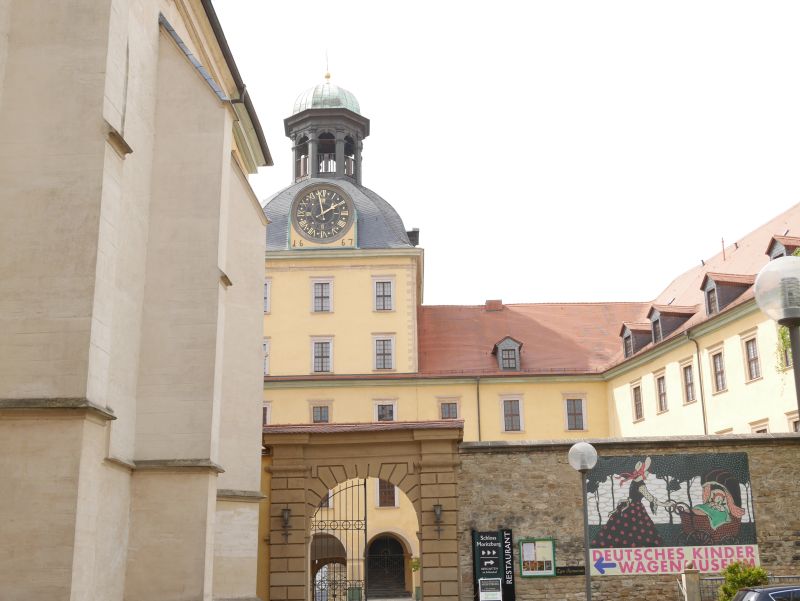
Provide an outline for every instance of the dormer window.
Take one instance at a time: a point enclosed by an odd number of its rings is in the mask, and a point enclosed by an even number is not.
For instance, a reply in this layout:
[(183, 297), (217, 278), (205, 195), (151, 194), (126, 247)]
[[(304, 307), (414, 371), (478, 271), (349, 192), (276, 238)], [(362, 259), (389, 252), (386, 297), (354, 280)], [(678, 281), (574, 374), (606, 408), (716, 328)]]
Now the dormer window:
[(632, 356), (633, 352), (633, 343), (632, 336), (633, 335), (629, 334), (623, 337), (624, 353), (625, 358)]
[(794, 254), (800, 246), (800, 237), (774, 235), (771, 239), (766, 251), (765, 254), (767, 254), (771, 260), (785, 256), (790, 256)]
[(508, 369), (517, 370), (517, 351), (514, 349), (501, 349), (501, 366), (503, 370)]
[(625, 358), (628, 358), (652, 342), (652, 326), (650, 321), (644, 322), (627, 322), (623, 323), (620, 333), (623, 341), (623, 350)]
[(507, 336), (494, 345), (492, 353), (497, 356), (498, 368), (504, 371), (519, 371), (521, 366), (520, 355), (520, 351), (522, 343), (511, 337)]
[(719, 308), (717, 296), (717, 292), (715, 288), (711, 288), (706, 291), (706, 296), (707, 314), (710, 316), (715, 314), (719, 312)]
[(652, 322), (653, 340), (656, 343), (660, 342), (663, 338), (661, 322), (660, 318), (657, 318)]
[(739, 297), (749, 288), (754, 284), (755, 279), (755, 275), (725, 274), (708, 272), (705, 276), (701, 284), (701, 288), (705, 294), (706, 312), (708, 316), (712, 316), (722, 311)]

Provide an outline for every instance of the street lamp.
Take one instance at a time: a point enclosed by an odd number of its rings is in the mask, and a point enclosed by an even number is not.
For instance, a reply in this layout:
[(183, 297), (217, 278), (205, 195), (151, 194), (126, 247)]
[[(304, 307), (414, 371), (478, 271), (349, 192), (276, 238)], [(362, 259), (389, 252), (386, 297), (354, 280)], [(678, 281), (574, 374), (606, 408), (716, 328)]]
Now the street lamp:
[(568, 453), (568, 459), (569, 463), (574, 469), (580, 473), (583, 509), (584, 536), (585, 556), (585, 578), (586, 600), (591, 601), (591, 572), (589, 547), (590, 545), (589, 536), (586, 474), (596, 465), (598, 456), (595, 448), (590, 444), (586, 442), (578, 442), (571, 447)]
[(775, 320), (781, 325), (787, 327), (790, 337), (796, 396), (798, 408), (800, 414), (800, 257), (794, 256), (786, 256), (771, 261), (759, 272), (755, 282), (755, 295), (758, 306), (769, 317)]

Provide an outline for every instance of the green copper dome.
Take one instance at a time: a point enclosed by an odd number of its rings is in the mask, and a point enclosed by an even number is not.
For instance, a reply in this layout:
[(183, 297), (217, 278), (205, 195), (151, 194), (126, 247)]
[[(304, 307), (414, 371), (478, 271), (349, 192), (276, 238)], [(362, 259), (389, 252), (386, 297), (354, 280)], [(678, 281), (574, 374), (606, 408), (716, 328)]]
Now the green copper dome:
[(324, 83), (318, 85), (305, 91), (298, 96), (295, 102), (292, 114), (296, 114), (308, 109), (335, 108), (344, 108), (354, 112), (360, 115), (360, 106), (355, 96), (349, 91), (330, 83), (330, 74), (326, 74)]

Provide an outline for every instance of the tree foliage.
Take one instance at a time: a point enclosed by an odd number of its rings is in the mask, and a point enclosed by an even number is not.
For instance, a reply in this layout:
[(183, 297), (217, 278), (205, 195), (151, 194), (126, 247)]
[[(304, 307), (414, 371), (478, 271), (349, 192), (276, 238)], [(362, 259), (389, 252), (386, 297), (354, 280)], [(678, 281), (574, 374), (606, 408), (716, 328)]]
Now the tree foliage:
[(718, 597), (719, 601), (731, 601), (738, 591), (742, 588), (768, 584), (768, 574), (763, 568), (751, 565), (747, 563), (735, 562), (726, 567), (720, 574), (726, 579), (724, 583), (719, 589)]

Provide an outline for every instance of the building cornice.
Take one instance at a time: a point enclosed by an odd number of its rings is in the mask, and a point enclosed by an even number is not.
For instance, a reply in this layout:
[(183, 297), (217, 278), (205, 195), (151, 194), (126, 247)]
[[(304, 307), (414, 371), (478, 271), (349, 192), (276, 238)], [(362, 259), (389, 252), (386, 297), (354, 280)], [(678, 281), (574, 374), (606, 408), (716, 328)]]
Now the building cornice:
[(473, 385), (477, 382), (484, 384), (514, 384), (580, 382), (604, 382), (603, 374), (576, 374), (574, 375), (536, 375), (508, 377), (504, 375), (484, 376), (474, 375), (435, 377), (421, 375), (404, 378), (379, 377), (367, 375), (344, 379), (321, 379), (317, 377), (309, 378), (299, 376), (295, 378), (276, 380), (265, 380), (264, 389), (268, 390), (320, 388), (384, 387), (389, 386), (431, 386), (454, 385)]
[(103, 420), (109, 421), (117, 419), (112, 409), (95, 404), (84, 397), (61, 397), (57, 398), (14, 398), (0, 399), (0, 412), (49, 411), (74, 411), (76, 415), (90, 414)]
[[(622, 449), (631, 447), (652, 450), (653, 447), (664, 448), (684, 447), (733, 446), (744, 443), (748, 445), (800, 445), (800, 433), (767, 434), (694, 435), (614, 438), (600, 438), (586, 440), (597, 448), (602, 456), (602, 449)], [(459, 446), (460, 453), (468, 454), (481, 453), (507, 453), (541, 451), (550, 451), (563, 448), (565, 456), (570, 447), (575, 444), (575, 439), (560, 439), (562, 440), (512, 441), (486, 441), (462, 442)]]
[(265, 251), (265, 260), (282, 260), (286, 259), (297, 260), (316, 260), (322, 258), (357, 258), (362, 259), (366, 257), (389, 257), (403, 256), (421, 258), (424, 254), (423, 249), (418, 247), (404, 248), (376, 249), (342, 249), (340, 250), (325, 247), (311, 248), (300, 250), (291, 250)]

